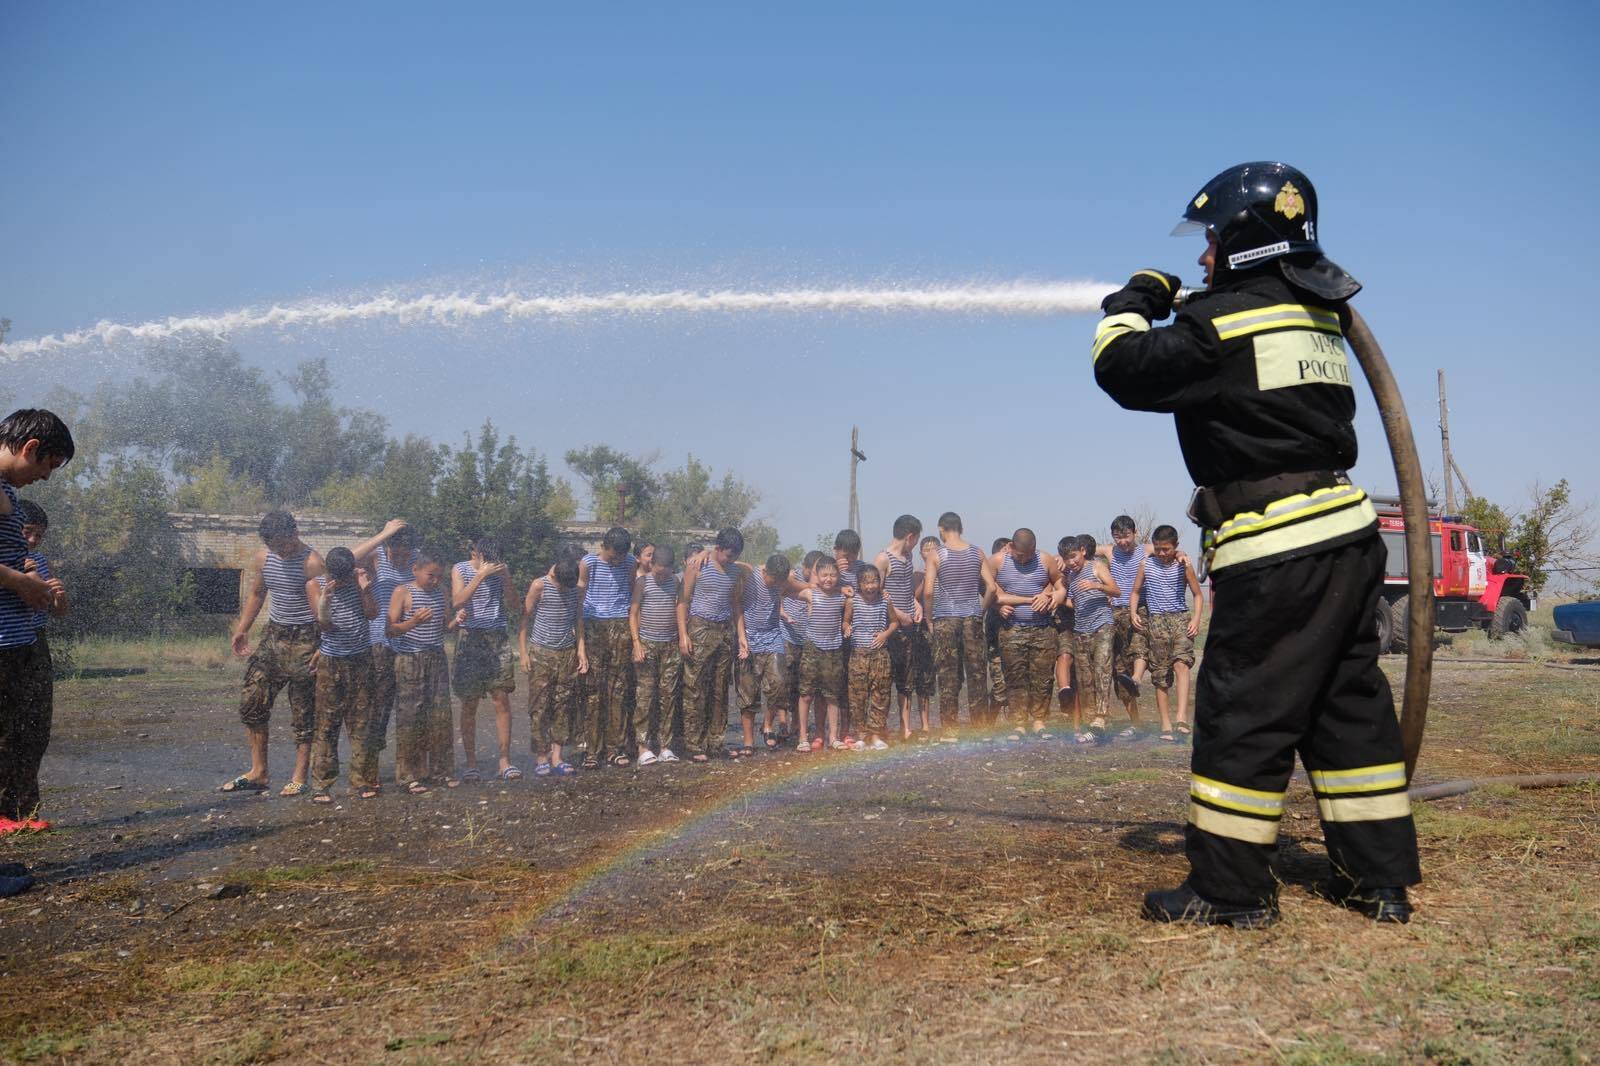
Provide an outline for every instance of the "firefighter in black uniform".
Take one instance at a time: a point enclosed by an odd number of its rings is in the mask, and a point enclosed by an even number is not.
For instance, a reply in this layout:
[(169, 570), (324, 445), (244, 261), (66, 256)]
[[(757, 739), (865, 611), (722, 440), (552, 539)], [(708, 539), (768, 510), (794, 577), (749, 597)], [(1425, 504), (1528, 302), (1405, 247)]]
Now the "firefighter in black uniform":
[(1408, 921), (1411, 911), (1405, 887), (1421, 880), (1398, 726), (1389, 685), (1380, 669), (1376, 609), (1386, 562), (1374, 506), (1345, 473), (1356, 461), (1355, 400), (1340, 314), (1360, 284), (1321, 253), (1315, 190), (1302, 172), (1280, 163), (1249, 163), (1223, 171), (1190, 200), (1178, 230), (1206, 234), (1206, 290), (1187, 299), (1171, 326), (1151, 327), (1171, 314), (1180, 279), (1158, 271), (1141, 271), (1106, 300), (1092, 346), (1097, 383), (1124, 408), (1173, 413), (1184, 460), (1197, 487), (1192, 508), (1214, 585), (1213, 615), (1199, 677), (1186, 846), (1192, 873), (1179, 888), (1147, 894), (1143, 913), (1150, 919), (1256, 927), (1278, 918), (1274, 857), (1285, 794), (1298, 750), (1318, 802), (1333, 874), (1319, 894), (1381, 921)]

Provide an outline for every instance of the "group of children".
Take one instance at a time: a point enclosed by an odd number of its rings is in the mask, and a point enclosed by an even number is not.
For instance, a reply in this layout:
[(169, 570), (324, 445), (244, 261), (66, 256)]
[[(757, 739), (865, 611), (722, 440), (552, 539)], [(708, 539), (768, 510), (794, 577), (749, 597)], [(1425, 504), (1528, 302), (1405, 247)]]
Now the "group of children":
[[(234, 652), (248, 658), (240, 707), (252, 764), (221, 790), (255, 792), (268, 789), (267, 722), (276, 695), (287, 686), (297, 751), (294, 774), (280, 792), (332, 803), (341, 731), (348, 737), (350, 792), (361, 799), (379, 796), (378, 756), (394, 720), (396, 783), (414, 796), (481, 778), (475, 747), (477, 706), (487, 696), (495, 709), (499, 780), (524, 776), (512, 759), (512, 711), (518, 664), (527, 678), (535, 777), (684, 760), (702, 763), (722, 752), (730, 699), (739, 707), (742, 735), (725, 753), (735, 759), (789, 744), (797, 752), (884, 750), (892, 739), (914, 739), (958, 741), (963, 690), (968, 727), (1050, 739), (1055, 705), (1069, 718), (1075, 743), (1108, 743), (1114, 692), (1130, 720), (1120, 739), (1145, 736), (1137, 700), (1145, 672), (1155, 688), (1161, 739), (1177, 743), (1186, 737), (1189, 678), (1202, 602), (1200, 585), (1172, 526), (1159, 526), (1142, 545), (1130, 518), (1117, 517), (1109, 546), (1086, 534), (1061, 538), (1056, 555), (1040, 552), (1034, 533), (1024, 527), (985, 552), (963, 540), (961, 518), (947, 511), (929, 538), (914, 515), (897, 518), (889, 545), (867, 563), (858, 532), (840, 530), (831, 552), (744, 562), (741, 531), (724, 528), (710, 546), (690, 546), (681, 568), (671, 544), (634, 544), (627, 529), (611, 528), (594, 552), (565, 554), (527, 586), (515, 638), (507, 609), (517, 587), (493, 539), (476, 540), (467, 559), (449, 566), (397, 518), (365, 542), (321, 556), (300, 540), (293, 517), (277, 511), (264, 517), (253, 575), (233, 637)], [(451, 691), (459, 699), (464, 771), (456, 773)], [(253, 651), (248, 636), (265, 604), (269, 622)], [(444, 654), (449, 633), (456, 633), (453, 661)]]

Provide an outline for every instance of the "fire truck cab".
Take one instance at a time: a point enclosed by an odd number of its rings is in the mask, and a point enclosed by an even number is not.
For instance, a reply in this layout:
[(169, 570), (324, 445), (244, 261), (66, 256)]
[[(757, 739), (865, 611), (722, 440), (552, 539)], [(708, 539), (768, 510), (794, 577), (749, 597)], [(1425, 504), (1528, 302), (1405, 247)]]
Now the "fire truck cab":
[[(1524, 629), (1533, 604), (1526, 591), (1526, 576), (1518, 573), (1505, 551), (1503, 533), (1486, 534), (1455, 516), (1436, 513), (1434, 501), (1430, 501), (1428, 521), (1431, 538), (1436, 627), (1453, 633), (1483, 627), (1493, 640)], [(1378, 607), (1378, 622), (1381, 652), (1404, 651), (1408, 644), (1409, 570), (1405, 538), (1406, 523), (1397, 498), (1373, 497), (1379, 513), (1380, 530), (1388, 552), (1385, 581)]]

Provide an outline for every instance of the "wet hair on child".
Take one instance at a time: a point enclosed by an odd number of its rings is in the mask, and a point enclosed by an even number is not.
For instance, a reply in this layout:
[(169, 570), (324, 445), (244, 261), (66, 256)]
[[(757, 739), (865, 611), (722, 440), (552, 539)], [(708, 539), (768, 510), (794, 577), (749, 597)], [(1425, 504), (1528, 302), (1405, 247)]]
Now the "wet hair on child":
[(49, 410), (24, 408), (15, 411), (0, 422), (0, 447), (19, 452), (29, 440), (38, 440), (37, 459), (59, 458), (66, 462), (75, 455), (75, 445), (69, 428), (58, 416)]
[(330, 550), (325, 557), (325, 566), (329, 577), (338, 580), (343, 580), (351, 576), (355, 568), (355, 559), (352, 551), (348, 548), (340, 546)]
[(836, 551), (859, 554), (863, 545), (859, 533), (852, 529), (844, 529), (839, 531), (834, 540), (833, 546)]
[(260, 538), (265, 544), (297, 534), (297, 523), (290, 513), (282, 511), (272, 511), (263, 516), (258, 528)]
[(714, 540), (717, 548), (738, 553), (742, 553), (744, 546), (744, 539), (740, 529), (729, 527), (720, 530)]
[(575, 560), (568, 558), (557, 561), (553, 569), (553, 577), (557, 584), (563, 588), (571, 588), (577, 585), (579, 577), (579, 563)]
[(913, 515), (905, 514), (896, 519), (893, 528), (893, 538), (900, 539), (910, 536), (920, 535), (922, 528), (922, 522)]
[(490, 536), (483, 536), (476, 539), (473, 544), (473, 551), (482, 557), (485, 563), (498, 563), (503, 561), (503, 553), (498, 540)]
[(764, 567), (766, 573), (776, 581), (784, 580), (789, 575), (792, 565), (788, 556), (781, 553), (775, 553), (766, 560)]
[(632, 543), (631, 536), (625, 528), (619, 527), (611, 527), (604, 535), (600, 545), (604, 549), (625, 554), (629, 551)]
[(1151, 539), (1153, 543), (1167, 543), (1174, 544), (1178, 543), (1179, 538), (1177, 530), (1173, 526), (1164, 524), (1156, 527), (1153, 532)]
[(675, 564), (676, 559), (674, 550), (669, 544), (655, 544), (652, 559), (652, 565), (664, 567), (670, 570)]
[(1131, 533), (1136, 531), (1136, 525), (1133, 519), (1129, 515), (1119, 515), (1113, 519), (1110, 527), (1112, 534), (1125, 533)]
[(42, 506), (31, 500), (17, 500), (17, 508), (23, 526), (36, 526), (42, 529), (48, 529), (49, 523), (47, 513)]
[(804, 557), (802, 565), (803, 570), (810, 572), (814, 569), (818, 561), (824, 558), (824, 553), (819, 550), (810, 550)]

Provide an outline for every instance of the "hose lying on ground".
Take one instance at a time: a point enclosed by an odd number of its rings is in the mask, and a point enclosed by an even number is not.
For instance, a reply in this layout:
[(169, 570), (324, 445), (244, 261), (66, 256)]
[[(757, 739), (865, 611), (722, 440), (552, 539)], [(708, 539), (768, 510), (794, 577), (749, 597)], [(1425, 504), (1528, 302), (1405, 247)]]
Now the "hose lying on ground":
[(1426, 786), (1412, 788), (1409, 793), (1411, 799), (1419, 801), (1429, 801), (1461, 795), (1483, 787), (1504, 786), (1526, 789), (1546, 788), (1585, 784), (1600, 784), (1600, 773), (1573, 772), (1529, 775), (1514, 775), (1455, 780)]

